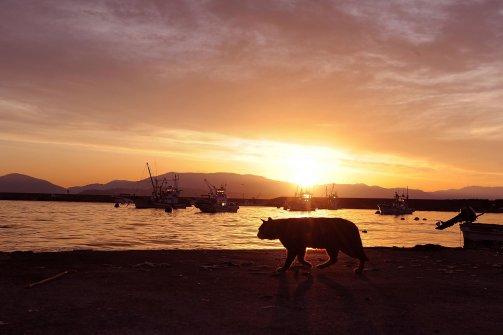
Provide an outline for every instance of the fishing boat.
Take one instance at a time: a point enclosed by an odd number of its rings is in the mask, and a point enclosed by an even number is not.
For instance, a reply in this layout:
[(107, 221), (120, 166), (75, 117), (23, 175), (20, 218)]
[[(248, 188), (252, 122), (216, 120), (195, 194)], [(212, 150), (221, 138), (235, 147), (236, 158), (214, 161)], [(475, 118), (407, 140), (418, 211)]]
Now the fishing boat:
[(395, 190), (395, 196), (391, 203), (381, 204), (378, 205), (378, 211), (375, 213), (382, 215), (406, 215), (414, 213), (414, 209), (410, 208), (407, 203), (409, 199), (409, 193), (407, 187), (407, 192), (405, 195), (402, 191), (402, 196)]
[(164, 178), (161, 182), (152, 176), (149, 164), (146, 164), (152, 188), (152, 194), (148, 197), (143, 197), (137, 196), (132, 199), (137, 209), (154, 208), (165, 209), (183, 209), (189, 205), (185, 202), (180, 200), (179, 197), (182, 191), (179, 187), (179, 176), (175, 173), (171, 182)]
[(288, 200), (283, 207), (285, 210), (294, 211), (312, 211), (316, 210), (316, 206), (313, 203), (313, 196), (311, 192), (304, 190), (301, 188), (296, 191), (293, 199)]
[(464, 244), (464, 248), (491, 247), (499, 247), (503, 246), (503, 225), (496, 224), (478, 223), (474, 222), (480, 217), (486, 213), (477, 214), (470, 206), (464, 206), (456, 216), (446, 221), (441, 221), (437, 222), (436, 230), (443, 230), (457, 223), (460, 223), (460, 229), (463, 235)]
[(335, 188), (335, 184), (332, 184), (330, 192), (327, 185), (325, 188), (325, 197), (321, 205), (322, 206), (318, 206), (319, 209), (324, 209), (335, 210), (339, 208), (339, 199), (337, 193), (334, 188)]
[(197, 200), (194, 206), (204, 213), (208, 213), (231, 212), (236, 213), (240, 206), (236, 203), (228, 201), (226, 190), (226, 185), (222, 185), (218, 188), (213, 185), (205, 179), (205, 182), (209, 189), (209, 193), (207, 194), (205, 199)]

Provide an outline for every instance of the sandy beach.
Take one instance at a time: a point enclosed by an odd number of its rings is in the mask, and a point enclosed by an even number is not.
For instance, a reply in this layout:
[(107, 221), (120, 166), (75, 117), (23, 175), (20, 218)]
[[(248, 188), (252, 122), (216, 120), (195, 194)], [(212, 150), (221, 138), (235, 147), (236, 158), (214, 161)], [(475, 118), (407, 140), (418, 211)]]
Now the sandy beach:
[[(73, 333), (129, 334), (144, 333), (321, 333), (383, 334), (474, 333), (496, 334), (501, 331), (503, 306), (503, 255), (497, 252), (442, 248), (407, 249), (393, 248), (367, 248), (366, 252), (371, 260), (362, 276), (356, 276), (352, 270), (357, 262), (341, 254), (336, 265), (329, 269), (309, 271), (297, 268), (277, 277), (271, 274), (283, 260), (284, 250), (238, 251), (124, 251), (108, 252), (84, 251), (45, 253), (18, 252), (0, 254), (0, 334)], [(306, 258), (316, 265), (326, 258), (323, 251), (311, 250)]]

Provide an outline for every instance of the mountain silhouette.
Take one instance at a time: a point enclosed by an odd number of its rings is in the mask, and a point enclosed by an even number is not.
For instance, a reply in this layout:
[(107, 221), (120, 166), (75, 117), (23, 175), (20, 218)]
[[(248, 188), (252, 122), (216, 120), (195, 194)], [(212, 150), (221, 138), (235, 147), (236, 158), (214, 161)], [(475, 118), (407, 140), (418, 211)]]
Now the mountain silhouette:
[[(183, 196), (200, 196), (207, 193), (208, 189), (205, 183), (205, 179), (215, 186), (227, 185), (228, 196), (236, 198), (272, 198), (282, 196), (294, 195), (296, 185), (289, 183), (267, 179), (265, 177), (248, 174), (244, 175), (232, 173), (221, 173), (177, 173), (180, 178), (180, 185), (183, 190)], [(93, 184), (69, 188), (71, 193), (98, 194), (111, 194), (132, 193), (140, 195), (145, 195), (150, 194), (152, 189), (150, 178), (146, 178), (138, 181), (115, 180), (105, 184)], [(169, 181), (173, 179), (174, 172), (170, 172), (156, 177), (160, 181), (165, 178)]]
[[(200, 196), (207, 193), (208, 189), (204, 181), (205, 179), (217, 187), (226, 183), (229, 196), (235, 198), (272, 198), (284, 196), (293, 196), (297, 188), (296, 184), (268, 179), (258, 175), (218, 172), (220, 173), (177, 173), (180, 177), (180, 185), (183, 190), (182, 195), (190, 197)], [(104, 184), (96, 183), (88, 185), (69, 187), (70, 194), (100, 194), (111, 195), (126, 194), (149, 195), (152, 189), (149, 177), (138, 181), (122, 180), (114, 180)], [(417, 199), (503, 199), (503, 187), (492, 187), (471, 186), (463, 188), (427, 192), (417, 189), (409, 189), (410, 198)], [(17, 173), (13, 173), (0, 177), (0, 192), (39, 193), (66, 193), (66, 189), (44, 180)], [(361, 184), (335, 184), (334, 188), (340, 197), (349, 198), (391, 198), (396, 189), (377, 186), (372, 186)], [(314, 185), (310, 190), (316, 196), (324, 196), (326, 187), (330, 190), (333, 184)], [(158, 180), (165, 178), (170, 181), (173, 177), (173, 172), (157, 176)], [(402, 193), (402, 188), (397, 190)]]
[(42, 179), (35, 178), (27, 175), (16, 173), (12, 173), (0, 177), (0, 192), (30, 193), (66, 193), (66, 189)]

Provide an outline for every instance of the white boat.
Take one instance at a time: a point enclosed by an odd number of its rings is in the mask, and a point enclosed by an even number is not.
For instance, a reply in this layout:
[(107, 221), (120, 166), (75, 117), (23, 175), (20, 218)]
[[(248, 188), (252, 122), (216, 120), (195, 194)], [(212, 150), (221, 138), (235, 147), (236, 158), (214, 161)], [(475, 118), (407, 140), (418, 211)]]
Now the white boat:
[(195, 207), (199, 209), (204, 213), (208, 213), (231, 212), (236, 213), (240, 206), (236, 203), (228, 201), (226, 190), (226, 186), (223, 185), (217, 188), (211, 184), (205, 179), (205, 182), (209, 188), (209, 192), (206, 199), (202, 199), (195, 202)]
[(402, 191), (402, 195), (395, 191), (395, 196), (392, 202), (378, 205), (378, 211), (375, 213), (382, 215), (406, 215), (414, 213), (414, 209), (410, 208), (407, 203), (409, 199), (408, 189), (407, 187), (407, 192), (405, 195)]

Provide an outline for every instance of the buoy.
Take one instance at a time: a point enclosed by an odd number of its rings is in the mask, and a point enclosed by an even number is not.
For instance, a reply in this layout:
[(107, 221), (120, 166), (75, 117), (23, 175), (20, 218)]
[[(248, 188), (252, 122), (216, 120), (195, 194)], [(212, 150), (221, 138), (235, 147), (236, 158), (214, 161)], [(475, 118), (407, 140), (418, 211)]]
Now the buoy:
[(119, 203), (115, 203), (114, 207), (117, 208), (121, 207), (120, 206), (120, 204)]
[(403, 218), (402, 216), (401, 220), (405, 220), (404, 216)]
[(417, 221), (421, 219), (419, 217), (415, 217), (414, 220)]
[(360, 231), (363, 233), (367, 233), (369, 231), (365, 230)]
[(428, 219), (426, 218), (421, 219), (424, 221), (425, 221)]
[(379, 210), (374, 213), (376, 214), (380, 214), (380, 211)]
[(165, 210), (165, 212), (170, 213), (173, 211), (172, 207), (166, 207)]

